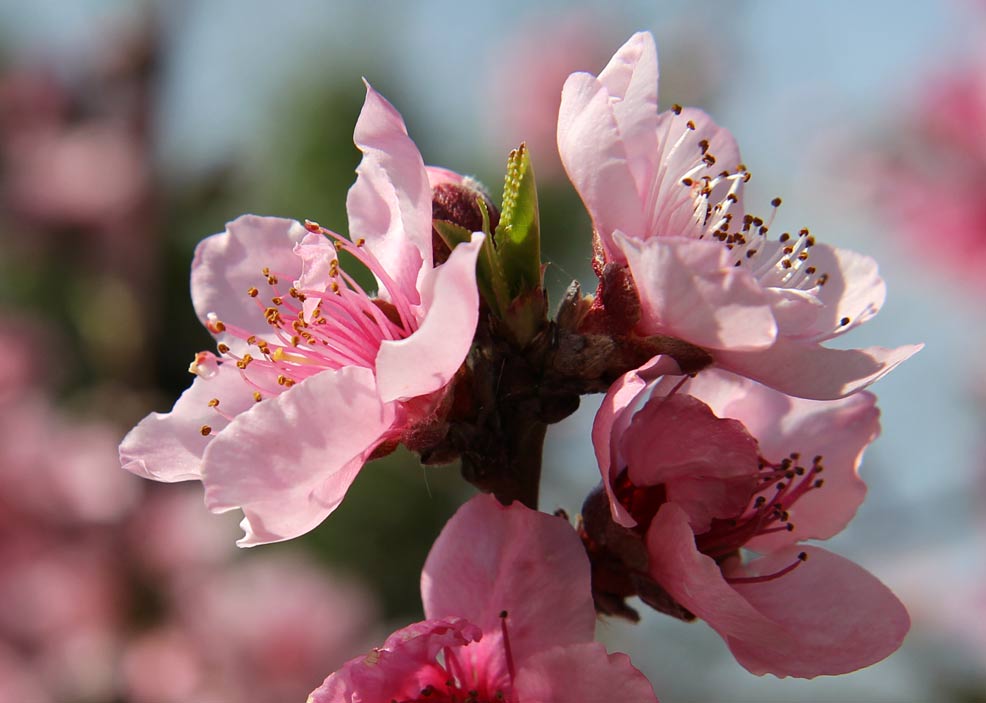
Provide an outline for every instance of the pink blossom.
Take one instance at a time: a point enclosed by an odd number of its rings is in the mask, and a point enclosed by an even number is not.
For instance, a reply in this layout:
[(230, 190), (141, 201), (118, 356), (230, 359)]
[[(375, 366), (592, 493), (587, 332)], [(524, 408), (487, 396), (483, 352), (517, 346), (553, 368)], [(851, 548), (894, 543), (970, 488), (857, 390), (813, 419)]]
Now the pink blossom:
[[(862, 502), (866, 488), (857, 474), (863, 451), (880, 431), (874, 395), (864, 392), (834, 402), (791, 398), (740, 376), (716, 370), (703, 371), (693, 378), (660, 375), (671, 368), (662, 356), (640, 371), (627, 373), (608, 392), (593, 427), (593, 439), (614, 521), (640, 535), (647, 542), (647, 575), (689, 614), (702, 618), (723, 637), (741, 665), (755, 673), (803, 677), (845, 673), (879, 661), (897, 649), (909, 627), (908, 615), (899, 601), (880, 581), (848, 560), (799, 541), (830, 538), (844, 528)], [(743, 550), (762, 555), (744, 563)]]
[(531, 510), (517, 503), (505, 508), (491, 496), (475, 496), (452, 517), (433, 547), (422, 574), (422, 594), (426, 620), (393, 633), (381, 647), (350, 661), (330, 677), (308, 698), (310, 703), (407, 700), (451, 701), (462, 700), (517, 703), (531, 701), (656, 701), (651, 686), (624, 654), (607, 655), (602, 645), (592, 642), (595, 618), (589, 588), (589, 565), (575, 532), (564, 520)]
[(598, 77), (585, 73), (572, 74), (564, 86), (558, 124), (558, 144), (563, 164), (593, 219), (597, 251), (596, 270), (601, 276), (605, 265), (627, 266), (641, 301), (641, 318), (634, 331), (641, 335), (670, 335), (708, 349), (717, 365), (796, 396), (823, 399), (843, 397), (878, 379), (918, 350), (919, 346), (841, 350), (820, 345), (874, 317), (884, 301), (885, 287), (872, 258), (817, 243), (807, 230), (770, 241), (766, 235), (770, 222), (743, 213), (743, 185), (749, 178), (732, 135), (700, 110), (676, 107), (664, 113), (657, 113), (657, 55), (652, 35), (638, 32), (616, 54)]
[[(346, 204), (353, 241), (314, 225), (270, 217), (242, 216), (198, 246), (192, 268), (192, 299), (201, 321), (216, 337), (220, 354), (200, 353), (190, 369), (198, 376), (168, 414), (151, 413), (125, 438), (120, 450), (123, 466), (136, 474), (162, 481), (203, 480), (207, 506), (215, 512), (243, 509), (244, 547), (287, 539), (311, 530), (339, 505), (352, 481), (376, 449), (392, 446), (413, 428), (439, 420), (446, 388), (470, 349), (478, 315), (475, 263), (482, 235), (456, 248), (444, 265), (432, 266), (432, 205), (428, 174), (398, 112), (368, 85), (366, 101), (355, 129), (355, 142), (364, 154)], [(379, 298), (370, 297), (340, 266), (336, 250), (347, 251), (374, 274), (380, 287)]]

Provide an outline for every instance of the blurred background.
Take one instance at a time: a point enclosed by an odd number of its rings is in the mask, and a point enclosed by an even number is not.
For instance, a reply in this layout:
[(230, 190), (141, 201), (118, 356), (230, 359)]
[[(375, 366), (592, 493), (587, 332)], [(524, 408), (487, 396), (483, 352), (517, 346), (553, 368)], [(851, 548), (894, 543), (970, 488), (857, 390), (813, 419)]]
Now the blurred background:
[[(417, 586), (421, 563), (443, 523), (470, 492), (453, 467), (422, 470), (409, 455), (396, 454), (363, 472), (340, 510), (305, 539), (243, 551), (235, 549), (236, 518), (206, 513), (200, 486), (144, 483), (119, 469), (115, 447), (127, 429), (151, 410), (166, 411), (189, 382), (188, 362), (212, 341), (196, 321), (188, 295), (188, 270), (195, 243), (243, 212), (313, 219), (346, 232), (345, 196), (359, 158), (351, 139), (366, 77), (399, 108), (427, 162), (478, 176), (497, 194), (508, 149), (526, 139), (539, 177), (548, 289), (554, 301), (573, 278), (592, 290), (588, 222), (554, 152), (554, 126), (561, 83), (572, 70), (597, 71), (634, 30), (648, 29), (658, 37), (662, 102), (701, 106), (735, 134), (753, 175), (746, 202), (763, 213), (772, 197), (783, 196), (777, 227), (809, 227), (821, 239), (878, 257), (891, 294), (881, 316), (849, 336), (851, 346), (927, 342), (925, 350), (875, 387), (883, 408), (884, 435), (868, 452), (862, 474), (872, 490), (854, 523), (827, 546), (858, 561), (889, 584), (907, 604), (915, 624), (902, 649), (884, 662), (851, 675), (805, 682), (754, 677), (737, 665), (718, 636), (706, 626), (647, 616), (640, 626), (601, 621), (597, 631), (610, 648), (628, 652), (664, 701), (986, 701), (986, 358), (986, 48), (986, 3), (962, 0), (897, 3), (642, 2), (503, 1), (483, 7), (442, 0), (416, 3), (69, 0), (0, 1), (0, 703), (298, 702), (340, 664), (421, 615)], [(576, 511), (598, 476), (588, 435), (597, 399), (587, 398), (578, 413), (550, 431), (542, 508)]]

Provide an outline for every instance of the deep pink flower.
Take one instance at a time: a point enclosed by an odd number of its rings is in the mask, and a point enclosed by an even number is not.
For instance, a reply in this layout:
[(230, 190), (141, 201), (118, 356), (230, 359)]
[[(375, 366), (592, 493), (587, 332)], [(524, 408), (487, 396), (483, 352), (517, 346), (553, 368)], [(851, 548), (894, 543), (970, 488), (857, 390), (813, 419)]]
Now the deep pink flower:
[[(456, 248), (446, 263), (432, 267), (431, 191), (425, 166), (397, 111), (368, 85), (366, 101), (355, 129), (355, 142), (364, 155), (346, 203), (353, 242), (315, 225), (268, 217), (243, 216), (198, 246), (192, 268), (192, 299), (199, 317), (217, 339), (220, 357), (203, 351), (190, 368), (198, 376), (168, 414), (151, 413), (125, 438), (120, 451), (125, 469), (161, 481), (203, 480), (208, 508), (217, 512), (243, 508), (244, 547), (291, 538), (312, 529), (338, 506), (358, 472), (376, 448), (397, 442), (409, 429), (434, 420), (448, 385), (470, 348), (478, 317), (475, 263), (482, 236)], [(349, 252), (373, 273), (380, 287), (379, 298), (370, 297), (338, 264), (337, 249)]]
[(749, 179), (733, 137), (699, 109), (679, 108), (657, 113), (657, 55), (652, 35), (638, 32), (616, 54), (598, 77), (585, 73), (573, 73), (564, 86), (558, 124), (558, 144), (563, 163), (592, 217), (597, 245), (597, 274), (606, 263), (627, 266), (642, 304), (638, 335), (668, 334), (708, 349), (717, 365), (794, 395), (822, 399), (843, 397), (871, 383), (918, 350), (919, 346), (846, 350), (826, 348), (820, 344), (861, 324), (879, 312), (886, 290), (872, 258), (817, 243), (807, 230), (770, 241), (766, 235), (770, 223), (743, 213), (743, 184)]
[(589, 566), (575, 531), (562, 519), (531, 510), (517, 503), (505, 508), (492, 497), (481, 494), (464, 505), (449, 522), (431, 550), (422, 575), (422, 594), (426, 620), (393, 633), (381, 647), (348, 663), (311, 694), (309, 703), (420, 701), (444, 702), (470, 700), (478, 703), (656, 701), (651, 686), (624, 654), (607, 655), (603, 646), (593, 641), (595, 617), (589, 590)]
[[(704, 620), (724, 638), (739, 662), (753, 673), (805, 677), (845, 673), (879, 661), (897, 649), (909, 627), (908, 615), (899, 601), (879, 580), (849, 561), (821, 549), (797, 544), (803, 540), (829, 538), (844, 528), (864, 498), (865, 486), (857, 472), (864, 449), (880, 432), (874, 395), (864, 392), (834, 402), (791, 398), (740, 376), (710, 369), (693, 378), (666, 375), (674, 366), (660, 356), (641, 371), (624, 374), (609, 391), (595, 420), (593, 438), (614, 521), (639, 533), (646, 542), (649, 577), (679, 605)], [(763, 555), (744, 563), (743, 550)]]

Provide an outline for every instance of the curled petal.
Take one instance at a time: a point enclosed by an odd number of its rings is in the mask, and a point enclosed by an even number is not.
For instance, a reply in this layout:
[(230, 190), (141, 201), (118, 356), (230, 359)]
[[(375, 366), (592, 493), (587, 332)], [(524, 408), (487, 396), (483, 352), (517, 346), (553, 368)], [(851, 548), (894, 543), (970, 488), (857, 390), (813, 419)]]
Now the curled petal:
[[(226, 225), (226, 231), (203, 239), (196, 248), (191, 270), (191, 295), (196, 312), (201, 322), (207, 326), (209, 313), (213, 313), (227, 326), (234, 326), (265, 339), (273, 339), (262, 315), (258, 314), (257, 301), (246, 293), (253, 286), (265, 292), (271, 290), (262, 271), (268, 269), (288, 287), (301, 274), (301, 261), (293, 254), (293, 247), (304, 239), (308, 232), (300, 223), (289, 219), (244, 215)], [(242, 353), (248, 346), (243, 340), (227, 333), (213, 333), (218, 341), (225, 343), (236, 353)]]
[(612, 233), (617, 230), (634, 233), (644, 230), (645, 219), (637, 183), (632, 172), (608, 90), (591, 74), (574, 72), (566, 81), (563, 88), (557, 133), (559, 154), (566, 171), (590, 214), (608, 259), (622, 261), (623, 255), (612, 240)]
[(864, 388), (882, 377), (923, 348), (923, 344), (902, 346), (892, 349), (873, 347), (858, 349), (834, 349), (823, 347), (813, 342), (802, 342), (781, 337), (769, 348), (757, 351), (737, 351), (721, 349), (712, 353), (720, 367), (755, 380), (784, 393), (797, 397), (822, 400), (842, 398)]
[(658, 146), (657, 139), (658, 66), (657, 51), (653, 36), (648, 32), (638, 32), (631, 37), (616, 53), (598, 77), (599, 83), (604, 86), (609, 96), (612, 111), (628, 157), (628, 165), (637, 183), (639, 192), (653, 171)]
[(476, 280), (476, 261), (484, 236), (478, 232), (470, 242), (457, 245), (444, 264), (427, 272), (421, 284), (422, 306), (426, 311), (418, 329), (406, 339), (382, 342), (376, 358), (376, 373), (380, 396), (384, 402), (421, 396), (446, 386), (463, 362), (472, 344), (479, 313), (479, 295)]
[(354, 132), (354, 141), (364, 155), (356, 170), (359, 177), (347, 196), (347, 210), (352, 238), (365, 238), (367, 247), (382, 264), (404, 296), (417, 303), (417, 283), (421, 270), (431, 270), (432, 254), (432, 209), (429, 179), (420, 153), (408, 134), (402, 117), (388, 101), (367, 84), (367, 95)]
[(647, 334), (669, 333), (710, 349), (754, 350), (769, 347), (775, 340), (777, 331), (769, 299), (749, 272), (731, 265), (725, 248), (714, 242), (672, 237), (653, 238), (642, 242), (617, 232), (616, 240), (626, 256), (640, 296), (643, 315), (639, 328)]
[(574, 530), (565, 520), (529, 509), (518, 503), (505, 507), (490, 495), (479, 495), (470, 500), (452, 517), (436, 541), (425, 563), (421, 584), (425, 615), (430, 619), (457, 616), (465, 617), (486, 632), (499, 632), (500, 613), (505, 610), (514, 660), (521, 663), (534, 653), (553, 646), (587, 642), (593, 638), (595, 618), (590, 592), (589, 562)]
[(216, 513), (242, 507), (246, 536), (238, 544), (247, 546), (289, 539), (311, 530), (337, 507), (368, 456), (394, 423), (394, 406), (380, 401), (371, 370), (360, 367), (346, 367), (337, 371), (324, 371), (301, 382), (275, 398), (267, 399), (236, 418), (209, 446), (203, 458), (202, 480), (206, 488), (206, 505)]

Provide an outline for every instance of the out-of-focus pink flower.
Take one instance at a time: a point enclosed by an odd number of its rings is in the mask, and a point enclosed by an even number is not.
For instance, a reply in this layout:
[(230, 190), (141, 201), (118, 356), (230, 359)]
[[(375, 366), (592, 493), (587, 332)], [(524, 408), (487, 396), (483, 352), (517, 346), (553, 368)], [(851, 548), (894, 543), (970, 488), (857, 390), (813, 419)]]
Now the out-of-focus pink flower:
[(202, 508), (201, 491), (189, 485), (156, 487), (164, 490), (149, 490), (140, 505), (126, 525), (126, 537), (131, 546), (134, 560), (155, 579), (193, 574), (228, 561), (237, 530), (235, 521), (218, 520)]
[(492, 78), (492, 104), (486, 113), (491, 119), (490, 126), (496, 136), (497, 159), (522, 142), (527, 144), (539, 182), (564, 180), (564, 171), (558, 157), (555, 134), (562, 87), (567, 77), (575, 70), (587, 70), (603, 61), (608, 54), (605, 42), (606, 18), (584, 14), (567, 15), (563, 18), (553, 17), (548, 21), (532, 23), (527, 29), (508, 39), (505, 46), (498, 50)]
[(575, 532), (561, 519), (530, 510), (517, 503), (505, 508), (490, 496), (477, 496), (464, 505), (448, 523), (429, 554), (422, 576), (422, 594), (426, 620), (393, 633), (381, 647), (351, 661), (327, 679), (309, 698), (310, 703), (340, 703), (344, 701), (437, 700), (504, 701), (514, 703), (541, 701), (656, 701), (651, 686), (624, 654), (607, 655), (601, 644), (593, 643), (594, 612), (590, 595), (588, 563)]
[(122, 125), (96, 123), (77, 127), (60, 126), (41, 132), (34, 131), (14, 141), (6, 149), (6, 206), (16, 213), (43, 225), (97, 227), (131, 215), (147, 185), (148, 174), (138, 140)]
[(878, 202), (892, 225), (886, 230), (896, 246), (901, 241), (909, 245), (904, 249), (919, 260), (922, 268), (932, 267), (950, 283), (958, 283), (982, 293), (986, 284), (986, 111), (986, 53), (979, 52), (960, 61), (950, 61), (946, 68), (917, 82), (914, 96), (908, 102), (911, 110), (898, 122), (881, 126), (882, 132), (897, 138), (888, 151), (873, 157), (872, 149), (861, 149), (869, 158), (861, 164), (859, 180)]
[(807, 230), (770, 241), (766, 235), (770, 222), (743, 213), (742, 188), (749, 177), (732, 136), (701, 110), (676, 108), (657, 113), (657, 55), (652, 35), (638, 32), (616, 54), (599, 76), (576, 72), (565, 82), (558, 122), (558, 145), (563, 163), (593, 219), (597, 252), (595, 267), (601, 278), (607, 265), (627, 266), (640, 299), (641, 315), (635, 333), (671, 335), (709, 350), (717, 365), (793, 395), (822, 399), (843, 397), (878, 379), (921, 347), (846, 349), (827, 349), (820, 344), (863, 323), (879, 312), (886, 290), (872, 258), (817, 243)]
[(122, 662), (127, 695), (143, 703), (167, 703), (180, 699), (253, 703), (301, 700), (324, 674), (325, 667), (341, 664), (367, 641), (375, 612), (366, 590), (333, 577), (298, 555), (281, 555), (252, 558), (192, 579), (172, 593), (178, 605), (168, 621), (135, 639)]
[[(469, 351), (478, 317), (478, 294), (474, 269), (482, 235), (456, 248), (444, 264), (432, 267), (432, 204), (428, 173), (399, 113), (370, 87), (354, 136), (364, 156), (346, 202), (353, 242), (312, 224), (244, 215), (198, 246), (192, 271), (192, 297), (198, 316), (219, 341), (220, 358), (203, 351), (191, 368), (198, 376), (169, 414), (150, 414), (127, 436), (119, 449), (124, 467), (138, 475), (162, 481), (203, 480), (208, 508), (217, 512), (243, 508), (244, 546), (289, 539), (313, 528), (338, 506), (362, 466), (378, 447), (398, 442), (410, 429), (438, 420), (445, 389)], [(380, 287), (379, 298), (372, 298), (338, 265), (337, 248), (349, 252), (375, 275)]]
[(106, 424), (73, 420), (54, 410), (46, 399), (34, 394), (18, 398), (16, 409), (4, 408), (5, 419), (0, 429), (0, 478), (6, 487), (0, 501), (0, 524), (8, 514), (52, 527), (117, 523), (135, 506), (140, 494), (140, 482), (115, 470), (118, 430)]
[[(740, 376), (714, 370), (703, 371), (693, 379), (658, 375), (668, 372), (668, 362), (660, 357), (641, 371), (626, 374), (611, 387), (595, 420), (593, 439), (615, 523), (636, 530), (646, 541), (649, 576), (679, 605), (707, 622), (724, 638), (739, 662), (753, 673), (803, 677), (850, 672), (883, 659), (898, 648), (909, 627), (908, 615), (899, 601), (879, 580), (849, 561), (819, 548), (797, 544), (804, 540), (829, 538), (843, 529), (864, 499), (865, 487), (857, 473), (864, 449), (880, 432), (875, 397), (865, 391), (845, 399), (825, 402), (791, 398)], [(741, 549), (763, 555), (744, 563)]]

